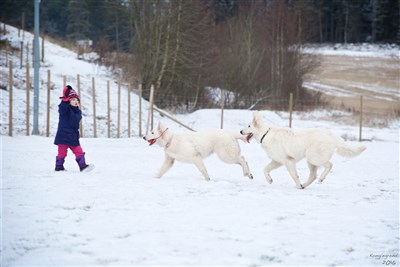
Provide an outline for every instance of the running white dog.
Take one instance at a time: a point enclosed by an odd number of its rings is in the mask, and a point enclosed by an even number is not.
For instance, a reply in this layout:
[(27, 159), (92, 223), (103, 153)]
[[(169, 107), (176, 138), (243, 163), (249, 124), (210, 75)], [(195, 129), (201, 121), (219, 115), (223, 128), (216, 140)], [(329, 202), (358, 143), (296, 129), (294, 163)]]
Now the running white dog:
[(148, 141), (150, 145), (157, 144), (163, 148), (165, 152), (165, 159), (163, 164), (156, 175), (156, 178), (159, 178), (165, 174), (172, 166), (175, 160), (191, 163), (195, 164), (208, 182), (210, 179), (202, 159), (207, 157), (214, 153), (216, 153), (221, 160), (227, 163), (238, 164), (242, 167), (244, 176), (248, 176), (250, 179), (254, 179), (244, 158), (240, 154), (240, 148), (237, 139), (240, 139), (246, 142), (246, 137), (239, 133), (235, 133), (222, 130), (213, 130), (201, 132), (194, 132), (174, 133), (160, 122), (157, 128), (143, 138), (144, 140)]
[[(325, 169), (319, 179), (320, 183), (324, 180), (333, 166), (330, 160), (335, 151), (340, 155), (346, 157), (353, 157), (358, 155), (367, 148), (362, 145), (351, 147), (345, 144), (344, 139), (334, 134), (328, 130), (313, 129), (294, 131), (289, 128), (280, 128), (274, 127), (263, 122), (261, 115), (257, 112), (253, 112), (253, 120), (249, 126), (241, 131), (241, 134), (246, 135), (248, 143), (253, 136), (259, 142), (268, 155), (272, 160), (264, 169), (265, 176), (268, 182), (272, 183), (270, 172), (284, 164), (295, 182), (298, 189), (303, 189), (311, 184), (317, 177), (317, 168), (322, 165)], [(296, 170), (296, 163), (305, 157), (310, 171), (309, 179), (303, 184), (301, 184)]]

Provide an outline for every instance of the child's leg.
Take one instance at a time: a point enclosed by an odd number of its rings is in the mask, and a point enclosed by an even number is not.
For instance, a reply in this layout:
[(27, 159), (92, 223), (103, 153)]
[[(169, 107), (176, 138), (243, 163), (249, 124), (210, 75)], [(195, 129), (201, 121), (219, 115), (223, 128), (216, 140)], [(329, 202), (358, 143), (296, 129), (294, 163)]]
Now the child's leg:
[(69, 146), (69, 147), (73, 153), (74, 153), (76, 158), (80, 158), (83, 154), (84, 156), (84, 153), (81, 146)]
[(64, 164), (64, 160), (67, 154), (68, 145), (58, 145), (58, 155), (56, 157), (56, 163), (55, 170), (58, 171), (63, 171), (65, 170), (63, 164)]
[(70, 148), (75, 155), (76, 157), (76, 162), (78, 163), (80, 170), (81, 171), (86, 170), (84, 169), (89, 170), (90, 169), (88, 164), (86, 164), (85, 158), (85, 154), (82, 149), (81, 146), (70, 146)]
[(68, 145), (59, 144), (58, 147), (58, 153), (57, 157), (61, 159), (64, 159), (67, 155)]

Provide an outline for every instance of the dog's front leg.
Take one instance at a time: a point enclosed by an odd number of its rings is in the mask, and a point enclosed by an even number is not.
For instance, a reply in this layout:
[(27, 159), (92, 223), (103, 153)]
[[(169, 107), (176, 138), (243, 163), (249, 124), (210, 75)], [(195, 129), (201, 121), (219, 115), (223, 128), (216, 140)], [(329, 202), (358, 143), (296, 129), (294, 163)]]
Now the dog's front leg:
[(203, 162), (201, 158), (199, 158), (194, 161), (194, 163), (195, 165), (203, 175), (206, 181), (209, 181), (210, 179), (210, 178)]
[(175, 159), (174, 159), (166, 154), (165, 155), (165, 159), (162, 165), (159, 170), (155, 176), (155, 178), (160, 178), (171, 168), (174, 163)]
[(270, 175), (270, 172), (275, 169), (281, 166), (282, 164), (278, 162), (274, 161), (272, 161), (265, 167), (264, 172), (264, 173), (268, 183), (271, 184), (273, 181)]

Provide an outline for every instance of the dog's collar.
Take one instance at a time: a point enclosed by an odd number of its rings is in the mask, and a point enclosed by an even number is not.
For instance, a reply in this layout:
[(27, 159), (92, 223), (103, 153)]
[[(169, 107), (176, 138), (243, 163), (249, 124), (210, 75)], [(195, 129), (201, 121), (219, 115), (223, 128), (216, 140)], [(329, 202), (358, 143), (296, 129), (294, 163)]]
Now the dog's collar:
[(165, 148), (168, 148), (171, 144), (173, 137), (173, 135), (167, 143), (166, 142)]
[(263, 140), (270, 130), (271, 129), (270, 127), (262, 137), (260, 143), (264, 142), (263, 141)]

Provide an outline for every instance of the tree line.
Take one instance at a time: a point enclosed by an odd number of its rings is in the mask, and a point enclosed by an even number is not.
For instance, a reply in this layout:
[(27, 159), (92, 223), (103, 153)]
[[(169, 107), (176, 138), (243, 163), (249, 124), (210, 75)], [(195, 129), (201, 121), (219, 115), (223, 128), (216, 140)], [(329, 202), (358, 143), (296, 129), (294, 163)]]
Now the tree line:
[[(305, 43), (400, 42), (399, 9), (399, 0), (168, 0), (42, 0), (40, 4), (40, 24), (41, 32), (47, 35), (69, 41), (84, 39), (91, 39), (96, 50), (105, 64), (111, 60), (124, 68), (125, 77), (131, 82), (141, 82), (146, 89), (152, 84), (156, 87), (156, 104), (162, 107), (182, 105), (189, 109), (197, 108), (205, 105), (207, 97), (212, 104), (212, 88), (219, 88), (229, 91), (231, 95), (229, 103), (236, 107), (248, 107), (263, 99), (269, 99), (272, 105), (274, 99), (285, 98), (292, 92), (297, 100), (309, 96), (301, 86), (304, 75), (317, 65), (314, 57), (300, 53), (301, 45)], [(2, 21), (29, 30), (33, 29), (34, 0), (3, 0), (0, 4), (0, 16)]]

